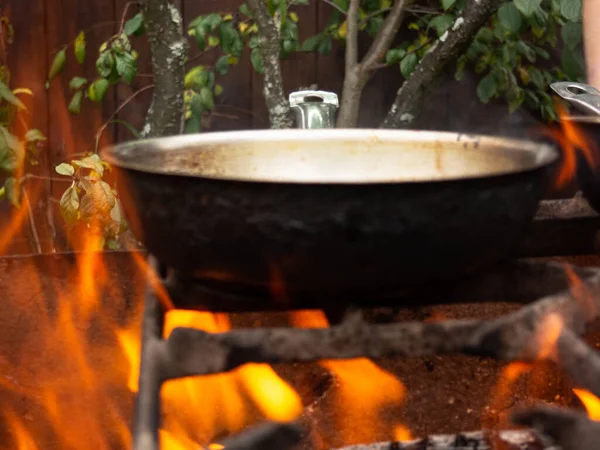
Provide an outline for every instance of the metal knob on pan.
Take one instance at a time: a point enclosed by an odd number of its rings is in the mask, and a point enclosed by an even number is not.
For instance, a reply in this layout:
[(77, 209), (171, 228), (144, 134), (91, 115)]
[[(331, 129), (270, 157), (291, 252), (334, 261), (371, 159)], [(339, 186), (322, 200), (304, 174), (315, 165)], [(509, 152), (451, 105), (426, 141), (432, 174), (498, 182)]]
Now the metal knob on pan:
[(336, 113), (339, 106), (338, 96), (334, 93), (325, 91), (311, 90), (304, 90), (294, 92), (289, 95), (289, 100), (291, 109), (295, 115), (296, 127), (302, 129), (329, 128), (335, 128), (335, 123)]
[(583, 155), (578, 151), (577, 158), (577, 181), (584, 196), (595, 210), (600, 213), (600, 90), (585, 84), (573, 82), (558, 82), (550, 85), (553, 91), (576, 108), (582, 115), (565, 117), (561, 119), (572, 123), (585, 134), (591, 146), (588, 150), (594, 155), (593, 164)]

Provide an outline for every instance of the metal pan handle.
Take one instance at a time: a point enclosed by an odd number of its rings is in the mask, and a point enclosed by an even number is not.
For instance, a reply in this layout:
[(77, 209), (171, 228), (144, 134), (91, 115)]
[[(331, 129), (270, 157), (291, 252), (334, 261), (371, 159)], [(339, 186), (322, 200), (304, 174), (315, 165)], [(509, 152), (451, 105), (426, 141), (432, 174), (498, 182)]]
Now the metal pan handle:
[(550, 84), (551, 89), (575, 107), (582, 112), (600, 116), (600, 91), (589, 85), (573, 82), (558, 82)]

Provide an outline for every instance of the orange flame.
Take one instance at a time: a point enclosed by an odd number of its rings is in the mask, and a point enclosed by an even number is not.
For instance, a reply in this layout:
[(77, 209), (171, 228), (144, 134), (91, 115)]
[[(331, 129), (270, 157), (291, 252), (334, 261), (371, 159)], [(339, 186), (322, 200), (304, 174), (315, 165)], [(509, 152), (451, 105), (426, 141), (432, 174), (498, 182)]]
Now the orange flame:
[[(372, 442), (377, 439), (386, 439), (407, 440), (411, 439), (410, 431), (396, 419), (385, 421), (386, 410), (402, 405), (406, 396), (406, 390), (402, 383), (392, 374), (384, 370), (368, 359), (364, 358), (357, 358), (350, 360), (335, 360), (322, 361), (321, 365), (334, 374), (337, 382), (334, 394), (334, 410), (344, 412), (338, 419), (337, 427), (346, 445), (367, 442)], [(330, 326), (322, 311), (299, 311), (291, 314), (291, 321), (294, 326), (305, 328), (324, 328)]]
[(590, 418), (595, 421), (600, 421), (600, 400), (593, 394), (588, 391), (582, 389), (578, 389), (574, 388), (573, 391), (582, 402)]
[(568, 120), (568, 112), (560, 102), (556, 101), (555, 106), (559, 119), (560, 125), (560, 129), (544, 129), (542, 132), (558, 142), (562, 151), (563, 157), (562, 163), (558, 173), (554, 181), (554, 187), (560, 189), (566, 187), (570, 181), (575, 178), (577, 167), (577, 156), (579, 151), (591, 167), (595, 167), (600, 156), (600, 153), (594, 141), (592, 141), (574, 121)]

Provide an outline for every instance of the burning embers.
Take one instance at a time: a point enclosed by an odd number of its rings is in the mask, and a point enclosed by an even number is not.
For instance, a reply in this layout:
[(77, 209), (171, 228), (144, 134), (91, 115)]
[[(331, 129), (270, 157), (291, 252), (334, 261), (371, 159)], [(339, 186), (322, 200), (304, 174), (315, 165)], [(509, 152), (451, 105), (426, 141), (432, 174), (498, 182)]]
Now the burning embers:
[[(405, 416), (413, 392), (399, 379), (368, 358), (430, 356), (447, 353), (466, 353), (525, 361), (507, 364), (489, 400), (490, 412), (481, 419), (485, 428), (501, 429), (509, 426), (498, 414), (510, 401), (517, 379), (531, 373), (539, 360), (550, 359), (573, 379), (592, 419), (598, 416), (591, 407), (600, 393), (598, 355), (575, 336), (595, 317), (600, 296), (600, 272), (542, 263), (513, 263), (457, 286), (440, 286), (439, 298), (449, 302), (505, 301), (509, 299), (527, 304), (508, 315), (488, 320), (450, 320), (442, 313), (439, 320), (377, 324), (367, 323), (355, 314), (330, 327), (321, 311), (301, 311), (284, 314), (279, 324), (296, 326), (240, 329), (238, 316), (174, 310), (167, 311), (162, 335), (168, 340), (158, 342), (164, 358), (161, 425), (159, 436), (163, 449), (245, 448), (276, 441), (281, 449), (311, 431), (312, 444), (318, 448), (412, 438)], [(55, 448), (80, 448), (83, 442), (100, 449), (131, 448), (130, 420), (132, 395), (138, 391), (139, 350), (139, 303), (143, 285), (138, 272), (116, 264), (116, 255), (81, 255), (72, 267), (59, 257), (43, 264), (26, 259), (14, 261), (5, 270), (9, 276), (18, 273), (29, 283), (18, 283), (6, 292), (6, 298), (22, 298), (26, 292), (31, 300), (16, 304), (5, 313), (9, 324), (22, 324), (20, 333), (4, 331), (2, 341), (11, 340), (18, 351), (5, 356), (3, 388), (4, 435), (5, 448), (24, 450)], [(310, 401), (286, 380), (284, 367), (297, 372), (306, 369), (289, 363), (314, 361), (331, 374), (329, 386)], [(543, 409), (520, 413), (518, 422), (533, 425), (562, 421), (588, 430), (589, 418), (567, 410)], [(486, 433), (453, 437), (458, 442), (494, 442)], [(524, 436), (539, 444), (530, 433), (500, 434), (500, 439)], [(454, 394), (452, 379), (446, 394), (446, 404)], [(146, 264), (140, 255), (132, 254), (135, 264)], [(176, 380), (177, 375), (205, 375)], [(84, 298), (92, 303), (82, 302), (83, 289), (91, 289)], [(59, 302), (49, 298), (58, 293)], [(422, 416), (435, 413), (425, 409)]]

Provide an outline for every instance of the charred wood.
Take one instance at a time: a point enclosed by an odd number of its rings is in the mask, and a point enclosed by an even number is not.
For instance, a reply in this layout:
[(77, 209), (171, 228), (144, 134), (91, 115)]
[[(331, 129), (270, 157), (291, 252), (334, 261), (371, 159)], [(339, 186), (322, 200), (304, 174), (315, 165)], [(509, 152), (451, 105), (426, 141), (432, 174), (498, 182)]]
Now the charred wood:
[[(162, 342), (163, 372), (164, 379), (224, 372), (250, 362), (269, 363), (309, 362), (325, 359), (345, 359), (363, 357), (376, 359), (395, 356), (422, 356), (459, 353), (493, 357), (504, 360), (536, 361), (545, 347), (547, 319), (551, 314), (561, 321), (561, 325), (580, 335), (584, 332), (586, 324), (595, 318), (600, 304), (600, 271), (588, 270), (584, 283), (577, 289), (569, 289), (543, 298), (522, 308), (511, 314), (490, 321), (460, 320), (434, 323), (408, 322), (374, 325), (367, 323), (353, 315), (339, 325), (320, 329), (271, 328), (253, 329), (239, 329), (217, 334), (186, 328), (176, 328), (166, 341)], [(570, 370), (582, 370), (579, 363)], [(532, 263), (530, 267), (541, 267)]]
[(221, 444), (228, 450), (284, 450), (292, 448), (299, 443), (303, 435), (303, 428), (299, 423), (295, 422), (285, 423), (270, 422), (253, 428), (229, 438)]
[(530, 431), (513, 431), (512, 430), (492, 433), (487, 433), (482, 431), (470, 432), (448, 435), (434, 435), (414, 440), (399, 442), (383, 442), (370, 444), (347, 446), (336, 450), (491, 450), (495, 449), (510, 450), (542, 450), (548, 448), (539, 437)]
[(553, 442), (563, 450), (595, 450), (600, 448), (600, 422), (593, 421), (587, 417), (584, 413), (567, 410), (555, 407), (544, 406), (534, 408), (530, 408), (514, 413), (512, 419), (516, 424), (532, 427), (542, 434), (551, 438)]

